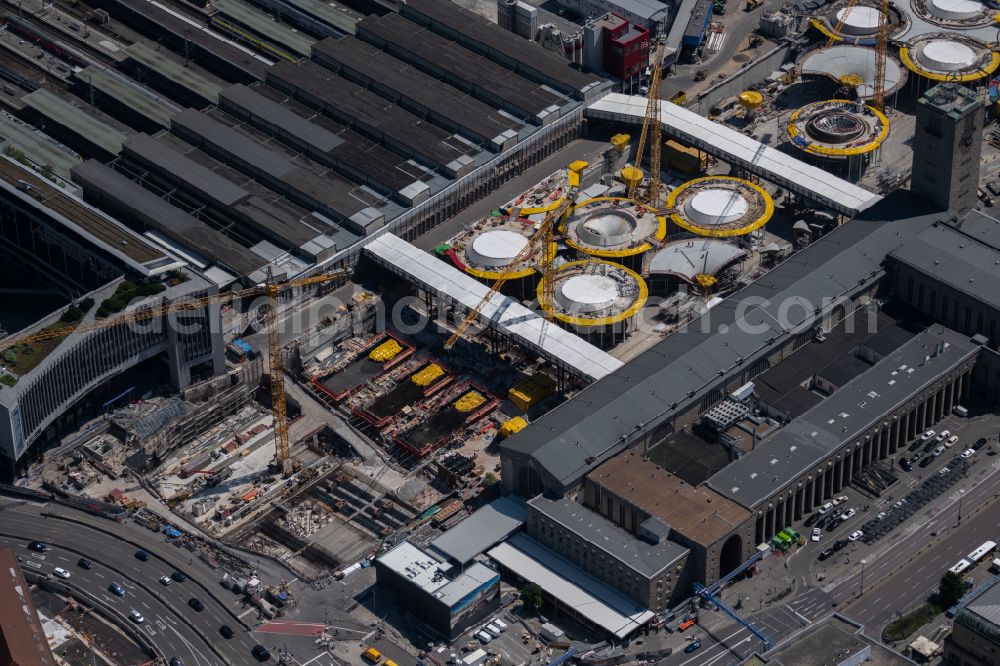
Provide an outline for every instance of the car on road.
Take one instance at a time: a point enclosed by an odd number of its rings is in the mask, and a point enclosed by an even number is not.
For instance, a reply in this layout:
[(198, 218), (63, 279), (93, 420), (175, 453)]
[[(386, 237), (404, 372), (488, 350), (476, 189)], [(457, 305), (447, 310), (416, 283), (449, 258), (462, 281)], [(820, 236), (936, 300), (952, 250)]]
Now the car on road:
[(140, 612), (135, 609), (131, 609), (129, 616), (132, 621), (138, 624), (142, 624), (144, 622), (144, 618)]
[(970, 457), (976, 453), (975, 449), (969, 448), (971, 449), (967, 449), (961, 453), (959, 457), (965, 459), (969, 458)]
[(853, 542), (857, 541), (863, 537), (864, 535), (863, 531), (859, 530), (856, 530), (849, 535), (848, 539)]
[(833, 548), (827, 548), (821, 552), (818, 558), (820, 561), (824, 561), (833, 555), (835, 551)]
[(882, 520), (888, 515), (887, 512), (884, 511), (880, 512), (876, 515), (876, 520)]
[(266, 661), (270, 658), (270, 652), (262, 645), (258, 644), (253, 647), (251, 652), (252, 656), (261, 662)]
[(924, 468), (930, 465), (933, 461), (933, 456), (929, 455), (923, 458), (919, 463), (919, 467)]
[(832, 502), (833, 506), (838, 506), (843, 503), (848, 501), (848, 497), (844, 494), (833, 499)]
[(817, 510), (820, 515), (824, 515), (833, 509), (833, 504), (828, 502), (823, 505)]
[(914, 453), (908, 460), (912, 463), (917, 462), (922, 457), (922, 453)]
[(912, 471), (913, 467), (912, 463), (908, 459), (904, 458), (900, 460), (900, 466), (903, 470), (908, 472)]
[(946, 447), (942, 446), (938, 446), (940, 447), (935, 448), (933, 452), (933, 457), (938, 457), (945, 451)]
[(71, 575), (69, 571), (60, 567), (56, 567), (53, 573), (60, 578), (64, 579), (68, 579)]
[(92, 563), (90, 560), (81, 557), (76, 564), (83, 569), (88, 570), (92, 568)]
[(109, 583), (108, 590), (117, 596), (123, 597), (125, 592), (124, 588), (119, 584), (115, 582)]
[(174, 581), (179, 582), (183, 582), (187, 580), (187, 576), (183, 572), (175, 570), (175, 571), (171, 573), (171, 577)]
[(474, 634), (475, 638), (479, 640), (482, 645), (486, 645), (492, 641), (492, 635), (481, 629)]
[(942, 467), (938, 472), (938, 474), (943, 476), (944, 475), (951, 471), (949, 467)]
[(148, 552), (140, 549), (135, 552), (135, 558), (139, 560), (144, 562), (149, 560), (150, 556)]
[(955, 444), (957, 443), (959, 439), (957, 435), (952, 435), (943, 443), (947, 448), (951, 448)]
[(183, 666), (181, 659), (175, 656), (176, 657), (171, 657), (168, 663), (168, 666)]
[(931, 452), (935, 448), (936, 442), (934, 439), (925, 444), (922, 450), (923, 453), (927, 453)]
[(974, 444), (972, 448), (977, 451), (988, 443), (986, 438), (979, 438)]
[(840, 516), (840, 520), (843, 521), (849, 520), (851, 518), (856, 515), (856, 509), (851, 508), (846, 511)]
[(158, 578), (159, 582), (165, 586), (170, 585), (171, 581), (171, 577), (165, 575)]
[(814, 512), (804, 523), (806, 527), (811, 527), (817, 523), (821, 518), (820, 514)]
[(225, 639), (230, 639), (234, 636), (234, 632), (232, 628), (227, 625), (222, 625), (219, 630), (219, 632)]
[(684, 650), (685, 653), (691, 653), (699, 649), (702, 645), (700, 640), (696, 639), (687, 645)]
[(850, 543), (848, 539), (839, 539), (833, 544), (832, 549), (835, 552), (839, 551)]
[(811, 539), (812, 541), (816, 542), (820, 541), (821, 536), (823, 531), (819, 528), (815, 528), (812, 530)]
[(204, 609), (204, 605), (201, 601), (194, 597), (193, 597), (188, 600), (188, 605), (193, 609), (198, 612), (200, 612)]
[(943, 442), (949, 438), (951, 434), (949, 430), (943, 430), (937, 435), (936, 440), (939, 442)]
[(936, 432), (932, 429), (923, 433), (920, 438), (922, 442), (926, 442), (933, 439), (936, 435)]
[(33, 541), (28, 544), (28, 549), (36, 552), (43, 553), (49, 549), (45, 543), (37, 541)]

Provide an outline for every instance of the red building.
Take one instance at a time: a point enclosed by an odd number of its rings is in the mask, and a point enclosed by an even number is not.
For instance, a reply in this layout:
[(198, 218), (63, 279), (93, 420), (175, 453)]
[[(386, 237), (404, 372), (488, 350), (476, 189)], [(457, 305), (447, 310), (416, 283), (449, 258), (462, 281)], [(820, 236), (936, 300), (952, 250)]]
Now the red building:
[[(588, 23), (585, 27), (586, 34), (585, 43), (590, 52), (585, 55), (584, 64), (596, 71), (602, 70), (623, 81), (642, 75), (649, 64), (650, 44), (650, 31), (639, 24), (634, 24), (615, 14), (609, 13)], [(597, 62), (599, 56), (601, 63)]]

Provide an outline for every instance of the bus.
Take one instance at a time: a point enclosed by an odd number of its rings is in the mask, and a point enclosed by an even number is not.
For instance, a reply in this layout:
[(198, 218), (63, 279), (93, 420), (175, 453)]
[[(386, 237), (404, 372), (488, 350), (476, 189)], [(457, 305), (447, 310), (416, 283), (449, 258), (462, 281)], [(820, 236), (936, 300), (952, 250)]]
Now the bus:
[(966, 559), (962, 559), (957, 563), (950, 568), (948, 571), (957, 575), (961, 575), (971, 567), (972, 565), (970, 561)]
[(987, 541), (966, 556), (966, 559), (975, 564), (979, 563), (989, 555), (996, 551), (997, 547), (997, 543), (993, 541)]

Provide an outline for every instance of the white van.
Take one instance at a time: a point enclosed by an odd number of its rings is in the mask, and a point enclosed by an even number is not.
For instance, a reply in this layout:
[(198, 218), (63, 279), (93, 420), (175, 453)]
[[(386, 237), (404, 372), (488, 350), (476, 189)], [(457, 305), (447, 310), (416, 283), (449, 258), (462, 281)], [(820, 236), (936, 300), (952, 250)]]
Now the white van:
[(498, 618), (494, 618), (491, 623), (494, 625), (502, 632), (506, 631), (508, 625)]
[(488, 644), (492, 640), (492, 636), (484, 631), (480, 630), (475, 634), (475, 638), (477, 638), (483, 645)]
[(495, 638), (500, 637), (501, 633), (500, 629), (496, 626), (491, 623), (484, 626), (483, 629)]

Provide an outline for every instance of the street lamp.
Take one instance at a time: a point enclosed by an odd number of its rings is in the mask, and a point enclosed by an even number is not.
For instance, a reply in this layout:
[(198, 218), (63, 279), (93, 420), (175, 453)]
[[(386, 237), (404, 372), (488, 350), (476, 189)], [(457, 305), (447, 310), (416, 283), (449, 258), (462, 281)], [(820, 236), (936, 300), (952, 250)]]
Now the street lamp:
[(960, 526), (961, 522), (962, 503), (964, 499), (964, 494), (960, 494), (958, 506), (957, 525), (955, 526)]
[(861, 567), (860, 594), (863, 595), (864, 589), (864, 577), (865, 567), (867, 563), (867, 559), (862, 559), (860, 563), (861, 563)]

